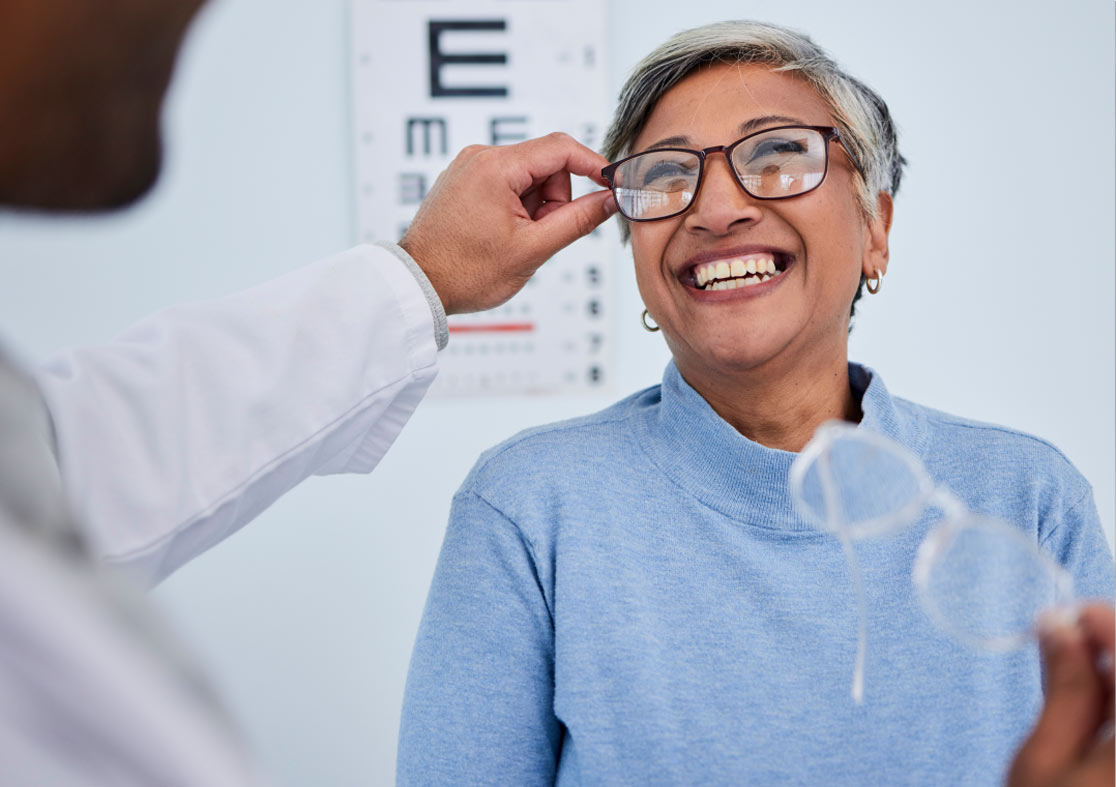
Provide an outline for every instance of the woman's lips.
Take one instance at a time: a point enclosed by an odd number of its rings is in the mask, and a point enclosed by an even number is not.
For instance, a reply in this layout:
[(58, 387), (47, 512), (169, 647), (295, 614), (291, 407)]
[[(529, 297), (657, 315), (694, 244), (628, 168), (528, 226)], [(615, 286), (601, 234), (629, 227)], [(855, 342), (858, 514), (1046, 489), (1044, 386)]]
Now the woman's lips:
[(689, 289), (704, 293), (717, 293), (740, 290), (750, 291), (770, 291), (793, 263), (793, 257), (782, 252), (762, 250), (741, 252), (712, 259), (705, 259), (692, 265), (682, 273), (681, 278), (684, 285)]

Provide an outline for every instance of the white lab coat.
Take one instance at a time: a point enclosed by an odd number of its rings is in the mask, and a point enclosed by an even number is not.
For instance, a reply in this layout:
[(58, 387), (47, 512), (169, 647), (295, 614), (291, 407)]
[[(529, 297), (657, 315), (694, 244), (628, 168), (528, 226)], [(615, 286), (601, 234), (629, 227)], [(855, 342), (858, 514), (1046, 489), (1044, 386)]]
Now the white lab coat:
[[(237, 739), (157, 623), (143, 611), (134, 591), (117, 587), (98, 570), (95, 558), (121, 565), (150, 585), (241, 527), (293, 486), (311, 474), (370, 471), (389, 448), (436, 374), (435, 310), (409, 267), (387, 248), (362, 246), (232, 297), (170, 309), (140, 322), (109, 346), (68, 351), (49, 362), (36, 376), (41, 395), (0, 357), (0, 784), (246, 784), (256, 779)], [(79, 530), (89, 548), (72, 548), (69, 532)], [(51, 423), (57, 464), (47, 460)]]
[(362, 246), (236, 295), (213, 301), (171, 308), (137, 324), (110, 346), (70, 350), (48, 363), (37, 376), (55, 427), (57, 453), (66, 495), (98, 553), (109, 562), (125, 564), (152, 584), (234, 532), (310, 474), (370, 471), (389, 448), (435, 375), (437, 354), (431, 310), (412, 274), (385, 248)]

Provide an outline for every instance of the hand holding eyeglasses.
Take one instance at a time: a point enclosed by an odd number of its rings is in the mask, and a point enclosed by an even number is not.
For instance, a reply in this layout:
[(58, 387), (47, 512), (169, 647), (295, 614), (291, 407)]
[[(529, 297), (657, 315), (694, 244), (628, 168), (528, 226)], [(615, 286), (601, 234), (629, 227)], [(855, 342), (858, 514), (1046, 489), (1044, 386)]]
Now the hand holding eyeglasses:
[(1082, 607), (1075, 621), (1054, 620), (1040, 628), (1042, 651), (1046, 674), (1046, 696), (1043, 710), (1030, 736), (1017, 755), (1008, 776), (1008, 787), (1048, 787), (1070, 785), (1090, 787), (1113, 784), (1116, 779), (1115, 751), (1112, 734), (1114, 684), (1113, 657), (1116, 634), (1116, 613), (1108, 604), (1092, 604)]
[(600, 170), (607, 160), (567, 135), (557, 133), (513, 145), (493, 147), (475, 145), (464, 148), (436, 181), (400, 243), (426, 273), (448, 314), (478, 311), (498, 306), (517, 293), (540, 265), (564, 247), (593, 230), (615, 212), (615, 203), (606, 189), (572, 198), (571, 175), (587, 176), (603, 186)]

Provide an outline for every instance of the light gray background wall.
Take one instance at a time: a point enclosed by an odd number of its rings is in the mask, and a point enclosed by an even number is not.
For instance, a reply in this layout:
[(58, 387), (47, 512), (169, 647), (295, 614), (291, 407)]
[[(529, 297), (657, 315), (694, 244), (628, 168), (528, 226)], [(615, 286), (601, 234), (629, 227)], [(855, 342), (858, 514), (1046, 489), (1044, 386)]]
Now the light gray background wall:
[[(893, 392), (939, 408), (1028, 430), (1057, 444), (1093, 483), (1110, 542), (1114, 517), (1113, 8), (1109, 0), (1002, 2), (869, 3), (610, 0), (611, 92), (640, 55), (682, 27), (744, 15), (805, 29), (885, 97), (898, 120), (911, 169), (897, 202), (891, 270), (880, 296), (865, 299), (852, 340), (852, 356), (881, 370)], [(155, 595), (197, 648), (272, 777), (281, 784), (388, 784), (392, 779), (397, 722), (407, 661), (453, 492), (480, 451), (527, 425), (591, 411), (658, 379), (667, 356), (660, 338), (638, 328), (639, 303), (627, 253), (615, 250), (617, 386), (604, 397), (425, 403), (372, 477), (313, 479), (225, 544), (172, 577)], [(202, 15), (187, 44), (167, 112), (169, 151), (164, 179), (143, 205), (111, 218), (52, 220), (0, 213), (0, 334), (34, 360), (68, 344), (107, 340), (135, 319), (166, 304), (234, 291), (345, 247), (353, 241), (345, 0), (277, 4), (266, 0), (217, 0)]]

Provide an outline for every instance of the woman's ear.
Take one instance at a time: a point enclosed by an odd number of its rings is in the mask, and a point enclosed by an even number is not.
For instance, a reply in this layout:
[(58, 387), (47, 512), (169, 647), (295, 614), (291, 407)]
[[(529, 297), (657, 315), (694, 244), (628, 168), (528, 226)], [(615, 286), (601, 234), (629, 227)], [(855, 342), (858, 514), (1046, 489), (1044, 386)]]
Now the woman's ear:
[(862, 269), (865, 276), (869, 278), (877, 278), (877, 271), (881, 275), (886, 273), (889, 257), (889, 234), (892, 222), (893, 204), (892, 197), (885, 192), (878, 193), (876, 218), (868, 220)]

